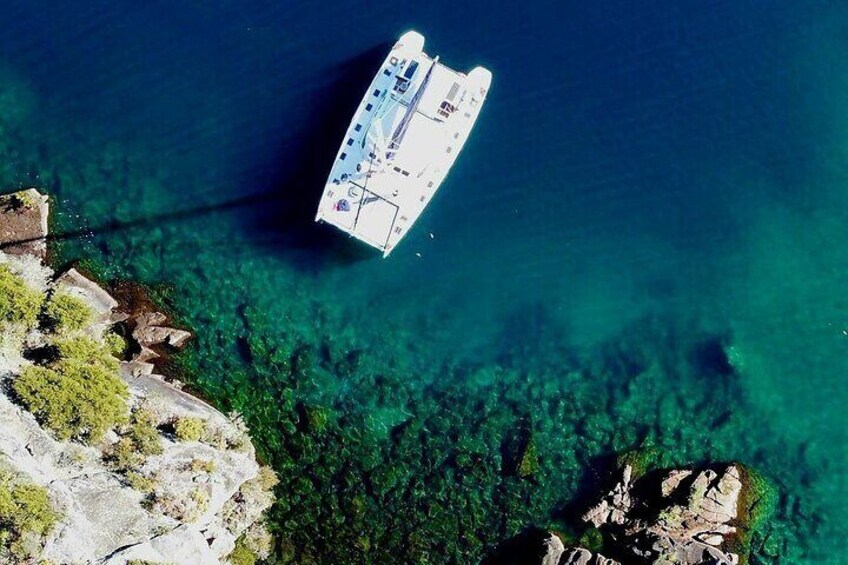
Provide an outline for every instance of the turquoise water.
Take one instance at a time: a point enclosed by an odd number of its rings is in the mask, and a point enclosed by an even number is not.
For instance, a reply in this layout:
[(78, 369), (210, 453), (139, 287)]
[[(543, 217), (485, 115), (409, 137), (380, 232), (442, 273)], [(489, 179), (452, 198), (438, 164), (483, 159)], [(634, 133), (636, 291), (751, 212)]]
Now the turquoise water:
[[(379, 10), (352, 2), (320, 6), (262, 1), (169, 3), (88, 2), (83, 6), (5, 1), (0, 31), (0, 187), (39, 186), (54, 195), (58, 260), (83, 259), (106, 278), (133, 278), (156, 286), (177, 315), (198, 332), (195, 346), (182, 360), (206, 394), (248, 416), (266, 457), (282, 474), (281, 503), (273, 514), (281, 541), (277, 553), (300, 562), (333, 558), (336, 546), (356, 546), (374, 562), (404, 546), (410, 561), (469, 559), (532, 524), (571, 526), (572, 502), (592, 493), (605, 469), (604, 458), (647, 440), (664, 448), (670, 464), (737, 458), (768, 474), (784, 492), (773, 532), (758, 546), (757, 562), (838, 563), (845, 559), (839, 497), (846, 495), (845, 377), (848, 361), (848, 105), (843, 101), (848, 81), (848, 8), (837, 2), (608, 3), (594, 7), (557, 3), (411, 5)], [(459, 69), (486, 64), (496, 77), (475, 133), (437, 199), (388, 261), (311, 222), (320, 189), (350, 114), (393, 38), (412, 26), (427, 35), (428, 50)], [(528, 433), (537, 439), (540, 469), (533, 482), (508, 476), (508, 445)], [(326, 409), (329, 428), (310, 429), (309, 412)], [(335, 516), (352, 507), (361, 522), (335, 523)], [(415, 519), (395, 520), (385, 513), (399, 507)], [(455, 524), (444, 516), (472, 516)]]

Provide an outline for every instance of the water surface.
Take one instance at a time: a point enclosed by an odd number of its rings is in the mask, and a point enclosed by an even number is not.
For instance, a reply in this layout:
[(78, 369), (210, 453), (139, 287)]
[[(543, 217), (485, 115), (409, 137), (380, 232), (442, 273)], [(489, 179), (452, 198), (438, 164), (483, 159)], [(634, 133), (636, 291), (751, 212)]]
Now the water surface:
[[(106, 276), (172, 284), (171, 305), (199, 333), (192, 360), (211, 395), (262, 388), (263, 343), (307, 343), (369, 354), (376, 372), (402, 373), (412, 399), (385, 401), (388, 427), (410, 415), (423, 421), (429, 386), (457, 386), (471, 407), (475, 400), (467, 367), (500, 365), (515, 371), (514, 382), (531, 383), (547, 403), (571, 380), (561, 374), (593, 362), (571, 358), (578, 350), (605, 368), (614, 345), (660, 357), (712, 339), (730, 354), (734, 375), (722, 377), (696, 362), (642, 384), (629, 426), (665, 430), (660, 407), (670, 397), (734, 414), (731, 424), (711, 430), (700, 417), (681, 417), (684, 437), (664, 437), (677, 459), (739, 458), (760, 467), (812, 510), (782, 511), (799, 561), (822, 562), (823, 540), (846, 530), (827, 508), (846, 491), (844, 405), (848, 349), (848, 104), (843, 100), (848, 82), (848, 10), (838, 2), (606, 3), (595, 7), (574, 3), (430, 3), (380, 8), (354, 1), (320, 5), (298, 2), (88, 2), (83, 5), (6, 0), (0, 20), (0, 176), (4, 190), (36, 184), (55, 196), (61, 259), (86, 258)], [(426, 34), (428, 50), (459, 70), (482, 64), (494, 70), (494, 83), (477, 127), (447, 182), (417, 225), (387, 261), (311, 222), (323, 181), (352, 111), (392, 40), (410, 27)], [(294, 383), (300, 396), (352, 416), (373, 401), (373, 377), (329, 371)], [(594, 406), (601, 392), (589, 388), (573, 401), (611, 428), (586, 453), (610, 453), (641, 437), (623, 432), (613, 406)], [(551, 495), (540, 496), (535, 510), (553, 512), (579, 491), (574, 469), (557, 474), (557, 453), (541, 453)], [(625, 376), (604, 369), (587, 375), (603, 390), (615, 390)], [(538, 433), (564, 437), (586, 433), (561, 421)], [(502, 394), (525, 389), (506, 378)], [(504, 524), (504, 536), (521, 526)]]

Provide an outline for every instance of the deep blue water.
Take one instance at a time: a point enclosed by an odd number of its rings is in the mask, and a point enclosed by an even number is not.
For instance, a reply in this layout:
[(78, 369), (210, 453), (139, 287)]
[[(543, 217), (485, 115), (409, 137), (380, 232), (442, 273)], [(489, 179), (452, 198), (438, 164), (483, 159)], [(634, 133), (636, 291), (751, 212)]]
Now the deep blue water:
[[(347, 330), (372, 338), (388, 326), (445, 356), (491, 356), (503, 339), (526, 339), (508, 320), (540, 306), (562, 326), (570, 341), (586, 344), (614, 335), (638, 317), (659, 311), (731, 334), (748, 361), (750, 395), (786, 434), (828, 444), (844, 455), (845, 432), (837, 423), (845, 398), (848, 235), (848, 4), (832, 1), (602, 2), (438, 2), (380, 5), (359, 2), (239, 1), (70, 3), (6, 0), (0, 4), (0, 67), (24, 93), (13, 102), (27, 108), (19, 161), (12, 161), (16, 183), (39, 183), (26, 172), (39, 169), (58, 173), (46, 188), (59, 197), (62, 229), (92, 234), (68, 239), (76, 252), (109, 263), (113, 272), (154, 282), (182, 280), (178, 290), (230, 313), (243, 303), (276, 312), (275, 301), (305, 296), (338, 305)], [(310, 226), (320, 188), (352, 111), (391, 41), (411, 27), (427, 36), (426, 49), (460, 70), (485, 64), (495, 78), (477, 127), (451, 175), (421, 221), (387, 261), (351, 247), (330, 229)], [(102, 163), (77, 180), (55, 181), (77, 163), (102, 154), (131, 155), (104, 173)], [(107, 241), (131, 232), (132, 249), (118, 252)]]

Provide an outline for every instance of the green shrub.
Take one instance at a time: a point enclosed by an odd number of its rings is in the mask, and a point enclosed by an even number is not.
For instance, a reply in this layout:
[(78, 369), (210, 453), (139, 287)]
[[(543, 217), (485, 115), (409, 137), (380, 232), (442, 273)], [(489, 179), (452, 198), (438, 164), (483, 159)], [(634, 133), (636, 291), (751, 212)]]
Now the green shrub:
[(130, 471), (125, 476), (128, 485), (132, 488), (144, 494), (148, 494), (154, 491), (157, 485), (157, 481), (155, 479), (134, 471)]
[(36, 325), (44, 298), (43, 293), (28, 286), (23, 278), (13, 272), (7, 264), (0, 264), (0, 322), (24, 325), (28, 330)]
[(269, 466), (261, 466), (256, 478), (258, 481), (261, 488), (266, 491), (270, 491), (279, 483), (279, 479), (274, 470)]
[(118, 359), (124, 359), (127, 351), (127, 342), (122, 336), (112, 331), (108, 331), (104, 336), (104, 340), (111, 354)]
[(23, 405), (34, 414), (39, 421), (63, 440), (75, 438), (90, 442), (98, 441), (110, 429), (126, 420), (128, 391), (127, 385), (118, 376), (118, 363), (109, 353), (104, 344), (86, 337), (78, 337), (55, 342), (59, 358), (46, 366), (30, 366), (24, 369), (19, 377), (12, 382), (12, 388)]
[(266, 525), (262, 520), (254, 523), (241, 535), (242, 544), (254, 554), (258, 560), (263, 560), (269, 557), (274, 548), (274, 539), (272, 535), (268, 530)]
[(206, 423), (203, 419), (194, 417), (179, 417), (174, 423), (175, 434), (177, 438), (182, 441), (199, 441), (204, 435), (206, 427)]
[(57, 339), (53, 343), (56, 348), (61, 361), (71, 361), (91, 365), (99, 365), (110, 372), (117, 373), (119, 369), (119, 362), (111, 353), (106, 344), (86, 336), (74, 336), (76, 337)]
[(163, 450), (155, 416), (150, 410), (142, 408), (133, 412), (132, 418), (127, 437), (131, 438), (137, 450), (142, 454), (146, 456), (162, 454)]
[(118, 471), (127, 473), (142, 466), (147, 456), (161, 454), (163, 449), (156, 423), (155, 415), (149, 410), (143, 408), (133, 411), (129, 425), (121, 432), (122, 438), (110, 448), (105, 458)]
[(257, 561), (257, 555), (246, 545), (244, 535), (236, 540), (235, 548), (227, 558), (227, 559), (231, 565), (254, 565)]
[(107, 459), (117, 471), (128, 471), (139, 467), (144, 464), (144, 456), (139, 452), (131, 438), (123, 437), (111, 447), (107, 454)]
[(188, 467), (190, 471), (197, 473), (203, 472), (204, 473), (213, 473), (216, 468), (215, 462), (212, 460), (205, 460), (197, 458), (193, 458)]
[(189, 492), (188, 499), (191, 503), (190, 507), (185, 514), (184, 520), (188, 522), (194, 522), (200, 518), (209, 508), (210, 496), (208, 491), (201, 487), (197, 487)]
[(70, 331), (78, 331), (90, 325), (94, 319), (94, 313), (87, 303), (80, 298), (63, 291), (58, 291), (51, 296), (45, 305), (44, 313), (51, 327), (57, 332)]
[(0, 470), (0, 562), (5, 563), (16, 560), (24, 561), (34, 558), (39, 548), (32, 547), (33, 539), (40, 541), (54, 528), (58, 518), (52, 507), (46, 489), (25, 481), (8, 471)]

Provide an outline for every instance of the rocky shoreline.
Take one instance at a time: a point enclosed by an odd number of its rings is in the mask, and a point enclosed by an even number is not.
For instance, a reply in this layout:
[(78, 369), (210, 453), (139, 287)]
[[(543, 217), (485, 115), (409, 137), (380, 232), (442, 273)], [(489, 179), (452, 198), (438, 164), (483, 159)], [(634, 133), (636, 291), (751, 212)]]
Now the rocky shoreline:
[[(21, 301), (11, 294), (0, 300), (0, 470), (8, 479), (10, 497), (29, 490), (45, 494), (50, 506), (44, 528), (0, 535), (0, 562), (72, 564), (178, 563), (182, 564), (245, 563), (266, 556), (272, 543), (264, 525), (264, 512), (273, 502), (274, 473), (259, 464), (245, 426), (237, 415), (226, 416), (155, 373), (156, 349), (180, 349), (191, 339), (191, 333), (166, 326), (166, 315), (156, 311), (127, 312), (107, 291), (74, 269), (58, 274), (45, 264), (48, 208), (47, 198), (32, 189), (0, 198), (0, 273), (11, 289), (21, 289)], [(63, 387), (88, 386), (97, 378), (113, 378), (103, 395), (115, 392), (117, 414), (103, 434), (95, 433), (90, 423), (101, 415), (83, 412), (84, 406), (62, 406), (57, 398)], [(114, 353), (100, 364), (72, 357), (111, 349)], [(66, 378), (72, 368), (82, 381), (72, 383)], [(32, 316), (24, 307), (36, 307)], [(42, 389), (41, 377), (50, 381)]]

